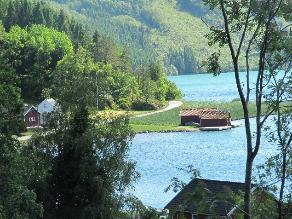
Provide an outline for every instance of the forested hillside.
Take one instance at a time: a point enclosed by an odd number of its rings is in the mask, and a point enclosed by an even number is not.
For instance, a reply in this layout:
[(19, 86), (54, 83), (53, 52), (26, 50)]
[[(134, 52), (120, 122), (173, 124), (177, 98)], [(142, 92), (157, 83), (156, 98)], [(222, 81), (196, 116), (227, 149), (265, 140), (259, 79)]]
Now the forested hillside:
[(0, 18), (3, 22), (3, 28), (0, 22), (0, 44), (1, 52), (0, 61), (16, 76), (23, 98), (27, 100), (38, 100), (49, 96), (65, 102), (72, 102), (84, 99), (94, 107), (98, 98), (99, 109), (116, 109), (120, 108), (127, 109), (153, 109), (161, 106), (165, 101), (178, 97), (180, 93), (175, 86), (167, 80), (165, 74), (159, 64), (153, 63), (144, 66), (135, 74), (131, 68), (131, 61), (126, 50), (115, 44), (110, 38), (101, 36), (96, 28), (93, 34), (89, 31), (77, 20), (62, 10), (57, 9), (43, 2), (34, 2), (27, 0), (21, 1), (0, 1), (1, 11)]
[[(51, 0), (60, 4), (64, 7), (87, 17), (87, 21), (90, 25), (94, 25), (104, 34), (110, 36), (128, 48), (134, 61), (134, 68), (147, 61), (159, 60), (164, 66), (168, 74), (186, 74), (202, 72), (206, 71), (204, 63), (211, 54), (219, 48), (210, 48), (206, 36), (209, 32), (210, 25), (220, 23), (216, 14), (210, 12), (201, 0), (77, 0), (73, 1), (69, 0)], [(222, 71), (227, 71), (232, 69), (227, 49), (221, 48), (221, 55), (220, 60), (222, 65)]]

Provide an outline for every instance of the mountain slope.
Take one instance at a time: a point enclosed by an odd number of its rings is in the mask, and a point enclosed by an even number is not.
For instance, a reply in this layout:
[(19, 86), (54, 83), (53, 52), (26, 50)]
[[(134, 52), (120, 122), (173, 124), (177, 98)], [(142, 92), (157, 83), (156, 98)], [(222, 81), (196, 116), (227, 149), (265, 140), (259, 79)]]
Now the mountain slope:
[[(153, 61), (161, 61), (169, 74), (187, 74), (191, 73), (204, 72), (205, 70), (202, 64), (215, 49), (208, 46), (208, 41), (205, 36), (209, 32), (209, 28), (204, 21), (211, 23), (215, 22), (219, 17), (211, 13), (203, 4), (200, 0), (77, 0), (73, 1), (65, 0), (53, 0), (70, 10), (86, 16), (88, 24), (94, 26), (102, 33), (115, 39), (129, 50), (134, 61), (134, 67), (146, 62)], [(222, 55), (220, 56), (223, 71), (227, 71), (232, 69), (227, 48), (221, 49)]]

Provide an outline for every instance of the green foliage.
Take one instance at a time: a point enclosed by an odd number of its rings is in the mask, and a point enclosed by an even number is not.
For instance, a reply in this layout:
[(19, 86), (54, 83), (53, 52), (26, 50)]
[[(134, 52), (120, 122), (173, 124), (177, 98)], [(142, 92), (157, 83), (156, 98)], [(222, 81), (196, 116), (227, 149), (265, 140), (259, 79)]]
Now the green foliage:
[(130, 72), (131, 70), (131, 62), (128, 56), (127, 51), (120, 48), (113, 42), (113, 40), (108, 37), (101, 36), (98, 32), (95, 32), (93, 36), (92, 42), (89, 48), (89, 50), (92, 54), (93, 60), (96, 62), (106, 64), (112, 64), (113, 68), (124, 72)]
[(273, 194), (268, 192), (265, 190), (259, 188), (252, 194), (251, 209), (252, 207), (253, 217), (256, 218), (262, 218), (267, 216), (265, 215), (269, 215), (270, 218), (277, 218), (277, 203), (275, 202), (275, 198)]
[[(145, 106), (144, 110), (148, 110), (157, 106), (159, 107), (159, 102), (163, 102), (166, 100), (171, 100), (181, 98), (182, 94), (181, 93), (176, 86), (176, 85), (167, 80), (166, 75), (162, 68), (162, 66), (158, 63), (154, 64), (151, 64), (145, 68), (144, 66), (137, 70), (136, 73), (138, 76), (138, 82), (140, 86), (141, 91), (142, 91), (141, 95), (143, 99), (135, 102), (136, 108), (140, 108), (144, 105)], [(143, 100), (145, 102), (143, 105)]]
[(151, 207), (147, 208), (141, 213), (141, 215), (142, 219), (159, 219), (159, 215), (160, 216), (156, 209), (155, 209)]
[[(91, 107), (95, 107), (98, 99), (99, 109), (115, 109), (119, 108), (128, 109), (132, 108), (134, 102), (141, 99), (148, 104), (154, 105), (160, 107), (165, 100), (169, 100), (173, 98), (179, 98), (180, 94), (177, 88), (167, 80), (162, 68), (159, 64), (152, 64), (147, 67), (147, 73), (141, 82), (140, 78), (132, 73), (130, 61), (127, 50), (118, 47), (110, 38), (101, 36), (97, 31), (91, 39), (86, 37), (89, 35), (78, 22), (68, 17), (64, 10), (55, 11), (46, 4), (42, 2), (35, 3), (27, 0), (19, 2), (10, 1), (8, 6), (1, 2), (7, 9), (7, 13), (4, 17), (6, 28), (9, 32), (4, 33), (2, 38), (0, 39), (3, 52), (3, 56), (15, 70), (17, 75), (20, 79), (23, 98), (39, 100), (48, 91), (53, 90), (52, 97), (59, 98), (64, 102), (64, 108), (67, 102), (81, 101), (90, 103)], [(18, 13), (22, 13), (24, 20), (20, 19)], [(42, 25), (51, 26), (55, 28), (49, 28)], [(11, 17), (8, 13), (11, 7)], [(17, 20), (12, 20), (13, 16)], [(31, 25), (36, 23), (41, 25)], [(21, 26), (12, 26), (16, 24)]]
[[(1, 44), (0, 57), (0, 95), (1, 105), (0, 128), (1, 154), (0, 169), (1, 175), (0, 218), (42, 218), (62, 218), (66, 217), (81, 218), (112, 218), (117, 215), (123, 204), (125, 190), (137, 176), (132, 162), (126, 159), (130, 141), (133, 136), (129, 123), (128, 118), (110, 116), (106, 118), (102, 117), (89, 116), (88, 107), (94, 107), (96, 102), (96, 87), (99, 87), (98, 98), (99, 102), (103, 108), (131, 108), (133, 101), (141, 98), (141, 91), (138, 82), (138, 78), (131, 71), (127, 52), (119, 48), (107, 38), (101, 42), (86, 41), (86, 34), (83, 30), (81, 25), (68, 18), (65, 12), (56, 13), (41, 2), (15, 1), (11, 1), (7, 4), (0, 0), (1, 12), (7, 32), (0, 25), (0, 40)], [(19, 145), (19, 142), (13, 140), (10, 136), (18, 132), (18, 127), (23, 124), (21, 93), (23, 97), (30, 99), (51, 96), (57, 97), (60, 108), (65, 113), (57, 112), (49, 116), (45, 129), (40, 131), (25, 147)], [(94, 59), (101, 54), (105, 54), (102, 60)], [(95, 48), (104, 49), (105, 53), (99, 53)], [(20, 20), (18, 12), (24, 19)], [(8, 7), (6, 11), (1, 6)]]
[(6, 33), (1, 41), (1, 48), (3, 51), (4, 58), (7, 59), (9, 64), (15, 69), (17, 76), (21, 78), (21, 88), (23, 97), (28, 98), (40, 98), (42, 89), (49, 88), (52, 84), (52, 73), (56, 66), (58, 61), (62, 60), (64, 56), (73, 54), (73, 47), (69, 38), (63, 33), (61, 33), (53, 29), (44, 27), (44, 26), (33, 25), (26, 30), (16, 26), (11, 28), (10, 32)]
[(132, 73), (122, 72), (113, 69), (111, 65), (99, 65), (95, 64), (85, 49), (80, 48), (74, 57), (68, 57), (59, 63), (54, 79), (54, 84), (53, 95), (63, 103), (63, 107), (78, 105), (82, 103), (87, 104), (91, 107), (96, 107), (97, 97), (98, 99), (98, 105), (99, 109), (111, 108), (119, 108), (128, 109), (132, 107), (133, 100), (139, 97), (139, 89), (136, 78)]
[(216, 53), (210, 54), (212, 55), (208, 58), (206, 63), (204, 64), (207, 65), (208, 72), (210, 72), (214, 74), (216, 76), (218, 76), (220, 74), (221, 70), (219, 62), (220, 53), (214, 52)]
[[(96, 101), (96, 90), (95, 79), (97, 71), (97, 67), (91, 60), (86, 50), (80, 48), (74, 56), (66, 56), (58, 65), (55, 72), (53, 79), (53, 90), (52, 96), (58, 99), (62, 103), (62, 107), (66, 110), (72, 110), (79, 105), (86, 104), (90, 106), (94, 105)], [(68, 108), (73, 106), (73, 109)]]
[[(278, 202), (279, 218), (282, 218), (282, 214), (281, 209), (283, 197), (283, 189), (285, 185), (285, 165), (287, 150), (289, 143), (281, 140), (282, 128), (279, 110), (279, 102), (285, 102), (278, 96), (282, 96), (281, 89), (276, 88), (277, 92), (276, 110), (269, 103), (263, 119), (262, 118), (264, 100), (266, 91), (265, 87), (277, 84), (276, 76), (273, 74), (276, 69), (285, 69), (284, 80), (291, 75), (291, 51), (287, 53), (286, 46), (280, 44), (292, 41), (288, 33), (284, 35), (282, 31), (291, 25), (285, 25), (286, 22), (291, 23), (291, 20), (284, 20), (290, 17), (290, 13), (283, 8), (291, 7), (291, 1), (274, 1), (270, 2), (241, 0), (235, 1), (213, 0), (204, 0), (205, 4), (210, 6), (212, 10), (220, 10), (223, 21), (222, 25), (215, 25), (210, 28), (211, 33), (207, 35), (211, 45), (216, 45), (222, 48), (228, 45), (233, 64), (238, 92), (244, 113), (246, 136), (247, 157), (246, 161), (244, 207), (244, 218), (250, 218), (254, 214), (251, 210), (251, 181), (253, 170), (253, 162), (257, 155), (262, 144), (261, 139), (263, 129), (266, 121), (271, 114), (278, 110), (277, 115), (278, 119), (277, 130), (273, 130), (280, 138), (276, 140), (282, 145), (283, 160), (282, 175), (280, 178), (281, 186)], [(250, 99), (251, 83), (249, 79), (250, 61), (258, 60), (256, 67), (257, 71), (257, 78), (256, 85), (253, 91), (256, 95), (256, 132), (252, 132), (249, 118), (252, 114), (249, 101)], [(239, 76), (240, 68), (240, 57), (245, 57), (245, 65), (247, 81), (245, 86), (247, 87), (247, 92), (245, 95), (242, 81)], [(217, 57), (213, 55), (209, 60), (210, 66), (215, 73), (220, 71), (220, 66)], [(288, 66), (288, 70), (283, 66)], [(291, 138), (292, 141), (292, 135), (288, 134)], [(264, 211), (264, 215), (268, 213)], [(282, 82), (279, 87), (282, 87)], [(271, 210), (271, 217), (273, 217)]]
[(63, 103), (63, 107), (77, 105), (81, 103), (89, 104), (90, 107), (96, 107), (98, 97), (98, 109), (115, 109), (119, 108), (126, 109), (130, 109), (147, 110), (159, 108), (165, 100), (169, 100), (181, 97), (180, 96), (180, 92), (175, 85), (169, 82), (159, 66), (160, 65), (154, 65), (147, 68), (147, 72), (143, 75), (142, 79), (130, 72), (122, 72), (121, 69), (113, 67), (111, 64), (96, 64), (87, 51), (81, 48), (80, 48), (74, 57), (69, 56), (60, 62), (55, 72), (53, 95)]
[(0, 214), (1, 218), (23, 218), (27, 219), (34, 218), (38, 218), (42, 217), (43, 209), (41, 203), (38, 203), (36, 195), (30, 187), (31, 177), (31, 171), (34, 169), (30, 162), (29, 158), (22, 153), (22, 149), (18, 141), (12, 138), (8, 135), (4, 135), (0, 132), (0, 173), (1, 177), (0, 184)]
[(20, 90), (18, 86), (19, 81), (13, 69), (6, 63), (4, 61), (0, 53), (0, 133), (10, 134), (14, 134), (19, 133), (23, 129), (22, 106), (22, 101), (20, 95)]
[(84, 28), (80, 23), (78, 23), (62, 10), (58, 10), (53, 7), (50, 7), (45, 1), (41, 1), (23, 0), (21, 1), (12, 0), (8, 1), (0, 1), (0, 9), (1, 7), (0, 16), (0, 20), (3, 20), (5, 29), (9, 31), (11, 27), (17, 25), (24, 28), (33, 24), (37, 24), (44, 25), (48, 27), (52, 27), (59, 31), (65, 32), (71, 39), (74, 43), (75, 47), (78, 47), (78, 45), (86, 46), (88, 43), (89, 37)]
[(32, 17), (32, 22), (35, 24), (45, 24), (45, 18), (43, 12), (42, 6), (40, 2), (37, 2), (37, 3), (34, 9), (33, 8)]
[(41, 134), (31, 143), (33, 150), (44, 158), (48, 158), (46, 177), (44, 182), (40, 184), (40, 192), (38, 196), (44, 204), (44, 213), (46, 218), (62, 218), (66, 217), (81, 218), (113, 218), (123, 205), (124, 195), (125, 190), (137, 176), (132, 162), (126, 159), (129, 148), (129, 142), (134, 137), (126, 117), (115, 117), (112, 115), (107, 115), (110, 117), (90, 116), (85, 105), (81, 105), (71, 112), (70, 116), (60, 112), (50, 115), (48, 125), (44, 130), (45, 135)]
[[(12, 135), (19, 134), (23, 127), (23, 119), (22, 108), (23, 104), (21, 98), (19, 84), (19, 79), (14, 70), (7, 62), (3, 55), (3, 50), (0, 51), (0, 177), (0, 218), (37, 218), (41, 217), (43, 212), (42, 205), (38, 203), (36, 195), (30, 187), (31, 177), (30, 173), (31, 173), (34, 167), (31, 165), (29, 157), (23, 153), (23, 149), (18, 141), (13, 138)], [(0, 27), (0, 40), (3, 40), (4, 32), (1, 24)]]
[[(168, 74), (187, 74), (201, 72), (208, 70), (202, 65), (209, 55), (216, 51), (217, 48), (208, 48), (208, 39), (204, 36), (210, 33), (209, 28), (205, 23), (211, 26), (217, 26), (220, 22), (216, 13), (210, 13), (209, 9), (201, 1), (185, 0), (141, 0), (137, 1), (129, 0), (100, 0), (96, 1), (92, 0), (71, 1), (65, 0), (53, 0), (67, 8), (76, 11), (80, 14), (86, 16), (86, 20), (89, 25), (96, 25), (102, 34), (109, 36), (128, 48), (135, 67), (148, 62), (152, 63), (157, 61), (161, 63)], [(220, 57), (220, 62), (223, 71), (232, 70), (232, 64), (229, 60), (230, 56), (226, 48), (222, 48), (222, 54)]]
[(160, 105), (158, 104), (160, 103), (156, 104), (153, 102), (150, 103), (142, 100), (137, 100), (133, 102), (132, 107), (133, 110), (142, 111), (146, 111), (155, 110), (159, 109)]
[(167, 92), (166, 90), (165, 99), (168, 100), (173, 100), (178, 99), (182, 97), (182, 93), (178, 88), (173, 82), (168, 81), (167, 84), (168, 82)]

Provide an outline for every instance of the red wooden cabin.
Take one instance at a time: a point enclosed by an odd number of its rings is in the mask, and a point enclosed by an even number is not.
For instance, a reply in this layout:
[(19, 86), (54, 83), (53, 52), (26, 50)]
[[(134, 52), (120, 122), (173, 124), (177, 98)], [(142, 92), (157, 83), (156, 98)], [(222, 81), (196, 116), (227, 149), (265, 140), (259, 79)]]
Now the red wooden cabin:
[(31, 128), (36, 128), (40, 127), (40, 114), (37, 109), (36, 107), (32, 106), (28, 108), (27, 109), (24, 114), (24, 120), (26, 124), (26, 126), (28, 129)]

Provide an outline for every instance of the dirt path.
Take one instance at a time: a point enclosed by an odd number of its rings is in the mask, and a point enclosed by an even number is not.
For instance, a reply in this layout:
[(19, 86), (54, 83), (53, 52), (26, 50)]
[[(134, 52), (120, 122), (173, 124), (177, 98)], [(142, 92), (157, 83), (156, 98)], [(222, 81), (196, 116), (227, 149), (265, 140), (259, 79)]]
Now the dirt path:
[(147, 113), (134, 116), (131, 118), (139, 118), (155, 114), (168, 111), (179, 107), (183, 105), (183, 102), (181, 101), (169, 101), (169, 105), (166, 108), (152, 112)]

